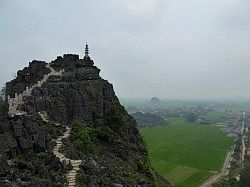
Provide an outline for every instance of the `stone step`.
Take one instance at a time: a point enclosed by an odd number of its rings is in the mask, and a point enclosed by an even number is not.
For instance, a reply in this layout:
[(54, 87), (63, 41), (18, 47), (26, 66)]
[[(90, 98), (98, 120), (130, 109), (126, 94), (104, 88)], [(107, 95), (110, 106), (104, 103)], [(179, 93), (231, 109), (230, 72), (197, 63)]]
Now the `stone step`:
[(79, 163), (79, 164), (83, 161), (81, 160), (73, 160), (73, 163)]
[(73, 170), (77, 172), (80, 168), (79, 166), (73, 166), (73, 168), (72, 172)]
[(67, 176), (67, 180), (75, 179), (76, 178), (76, 174), (73, 176)]
[(68, 180), (69, 179), (73, 179), (76, 178), (76, 174), (72, 175), (67, 175)]
[(81, 162), (79, 163), (72, 163), (73, 166), (78, 167), (82, 164)]
[(78, 171), (80, 168), (80, 166), (73, 166), (73, 170)]
[(60, 161), (64, 160), (66, 159), (62, 156), (56, 156), (60, 159)]
[(74, 170), (78, 171), (80, 168), (80, 166), (76, 166), (75, 165)]
[(68, 174), (76, 174), (78, 172), (75, 170), (70, 170)]
[(69, 162), (69, 159), (67, 158), (63, 160), (66, 162)]
[(76, 177), (69, 177), (67, 178), (69, 182), (70, 181), (76, 180)]
[(76, 178), (72, 179), (67, 179), (69, 183), (70, 182), (76, 182)]
[(72, 173), (70, 172), (66, 175), (70, 177), (71, 175), (71, 177), (76, 175), (78, 173), (76, 172)]
[(67, 158), (65, 157), (66, 156), (60, 155), (57, 157), (61, 160), (65, 160)]
[(68, 173), (67, 176), (67, 178), (72, 178), (76, 177), (76, 174), (78, 173)]
[(67, 177), (67, 181), (71, 181), (76, 180), (76, 177)]
[(76, 179), (76, 175), (72, 176), (67, 176), (67, 180), (75, 180)]
[(81, 165), (81, 163), (73, 163), (75, 162), (71, 163), (73, 167), (76, 167)]

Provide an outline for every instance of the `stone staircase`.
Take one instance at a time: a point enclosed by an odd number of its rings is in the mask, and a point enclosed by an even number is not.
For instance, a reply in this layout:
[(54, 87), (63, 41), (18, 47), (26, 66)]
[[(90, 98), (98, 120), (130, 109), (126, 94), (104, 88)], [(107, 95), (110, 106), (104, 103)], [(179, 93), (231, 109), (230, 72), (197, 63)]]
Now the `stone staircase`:
[[(44, 122), (48, 122), (52, 120), (49, 120), (49, 117), (46, 111), (41, 111), (43, 112), (38, 112), (38, 113)], [(57, 126), (61, 126), (61, 124), (56, 122), (51, 122)]]
[[(20, 105), (23, 104), (23, 97), (27, 97), (32, 95), (31, 94), (34, 88), (39, 87), (45, 82), (49, 79), (49, 76), (54, 75), (54, 76), (59, 75), (61, 76), (64, 71), (65, 70), (56, 71), (49, 65), (51, 64), (47, 64), (45, 68), (49, 68), (52, 71), (48, 74), (44, 75), (43, 79), (36, 84), (29, 88), (27, 86), (26, 89), (23, 93), (19, 94), (15, 93), (15, 97), (11, 99), (9, 95), (8, 97), (9, 111), (9, 115), (13, 116), (16, 115), (27, 115), (27, 112), (23, 111), (20, 110)], [(68, 185), (70, 187), (74, 187), (76, 182), (76, 176), (77, 172), (80, 168), (80, 166), (82, 162), (82, 160), (75, 160), (67, 158), (66, 158), (64, 154), (59, 152), (59, 149), (62, 145), (62, 139), (69, 137), (71, 129), (70, 127), (66, 126), (66, 130), (62, 136), (60, 136), (55, 140), (56, 144), (54, 148), (53, 149), (53, 154), (60, 159), (61, 162), (71, 163), (71, 164), (73, 168), (67, 173), (67, 177)], [(38, 114), (40, 115), (43, 121), (48, 122), (49, 122), (49, 117), (46, 112), (39, 112)], [(62, 124), (56, 123), (54, 124), (58, 125)]]
[(69, 137), (71, 129), (70, 127), (66, 126), (66, 130), (63, 135), (58, 137), (56, 140), (56, 145), (53, 150), (54, 155), (59, 158), (61, 162), (71, 163), (71, 164), (73, 168), (67, 173), (67, 177), (68, 185), (70, 187), (74, 187), (76, 182), (76, 178), (77, 172), (80, 168), (80, 166), (82, 162), (82, 160), (75, 160), (67, 158), (66, 158), (64, 154), (59, 152), (59, 149), (62, 145), (62, 139), (67, 138)]
[[(60, 159), (61, 162), (69, 163), (71, 164), (73, 168), (67, 173), (67, 177), (68, 185), (70, 187), (74, 187), (76, 183), (76, 178), (77, 172), (80, 168), (80, 166), (82, 162), (82, 160), (75, 160), (67, 158), (66, 157), (64, 154), (59, 152), (59, 149), (62, 145), (62, 139), (67, 138), (69, 137), (71, 130), (72, 129), (68, 126), (66, 126), (66, 131), (62, 134), (64, 135), (59, 136), (55, 141), (56, 144), (54, 148), (53, 149), (53, 153), (56, 157)], [(39, 114), (43, 120), (43, 121), (47, 122), (51, 121), (49, 119), (49, 117), (46, 112), (39, 112)], [(54, 123), (57, 125), (62, 125), (59, 123)]]
[(56, 71), (49, 65), (51, 64), (47, 64), (46, 67), (47, 68), (48, 68), (52, 71), (48, 74), (44, 75), (43, 79), (32, 86), (30, 88), (26, 87), (26, 89), (23, 93), (19, 94), (15, 93), (15, 97), (14, 98), (10, 98), (10, 96), (8, 96), (9, 111), (9, 115), (13, 116), (14, 115), (23, 115), (28, 114), (24, 111), (21, 111), (19, 108), (22, 103), (23, 105), (23, 97), (27, 97), (32, 95), (31, 94), (34, 88), (39, 87), (41, 87), (42, 84), (48, 80), (49, 76), (54, 75), (63, 75), (61, 74), (65, 71), (64, 70)]

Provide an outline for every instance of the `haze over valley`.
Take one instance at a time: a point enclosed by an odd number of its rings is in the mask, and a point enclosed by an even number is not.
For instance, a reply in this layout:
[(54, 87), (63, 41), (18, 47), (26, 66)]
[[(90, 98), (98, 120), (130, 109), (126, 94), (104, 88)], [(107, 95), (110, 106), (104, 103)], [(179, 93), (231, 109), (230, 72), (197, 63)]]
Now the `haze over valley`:
[(66, 187), (250, 187), (250, 73), (250, 0), (104, 0), (76, 0), (72, 1), (62, 0), (1, 0), (0, 5), (0, 127), (0, 186), (9, 187), (17, 186), (24, 187), (62, 186)]
[(91, 56), (102, 70), (101, 75), (112, 80), (119, 97), (148, 97), (156, 96), (164, 98), (198, 98), (217, 97), (221, 98), (242, 97), (249, 98), (250, 88), (246, 86), (250, 77), (248, 70), (250, 66), (249, 60), (250, 36), (250, 3), (246, 0), (225, 0), (215, 1), (205, 0), (201, 1), (195, 0), (188, 1), (184, 0), (146, 0), (142, 1), (136, 0), (110, 0), (103, 2), (97, 0), (89, 1), (77, 0), (73, 2), (57, 0), (52, 1), (46, 0), (13, 0), (0, 2), (0, 19), (1, 27), (0, 31), (1, 57), (0, 65), (6, 68), (0, 75), (1, 85), (11, 79), (16, 72), (34, 59), (50, 62), (58, 56), (65, 53), (82, 54), (85, 41), (92, 45)]

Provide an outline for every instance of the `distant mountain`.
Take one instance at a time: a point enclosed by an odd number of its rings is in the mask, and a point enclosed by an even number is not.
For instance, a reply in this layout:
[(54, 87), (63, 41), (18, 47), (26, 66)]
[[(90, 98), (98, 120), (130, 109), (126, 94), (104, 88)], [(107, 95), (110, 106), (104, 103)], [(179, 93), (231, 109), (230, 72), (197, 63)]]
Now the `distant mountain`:
[(134, 113), (139, 111), (139, 109), (138, 109), (134, 106), (130, 106), (125, 109), (130, 113)]
[(168, 123), (167, 121), (160, 117), (153, 114), (147, 113), (135, 112), (137, 113), (134, 113), (130, 114), (134, 117), (137, 122), (137, 126), (140, 128), (151, 127), (167, 125)]
[(150, 103), (153, 104), (160, 104), (161, 103), (160, 99), (156, 97), (152, 97), (150, 100)]

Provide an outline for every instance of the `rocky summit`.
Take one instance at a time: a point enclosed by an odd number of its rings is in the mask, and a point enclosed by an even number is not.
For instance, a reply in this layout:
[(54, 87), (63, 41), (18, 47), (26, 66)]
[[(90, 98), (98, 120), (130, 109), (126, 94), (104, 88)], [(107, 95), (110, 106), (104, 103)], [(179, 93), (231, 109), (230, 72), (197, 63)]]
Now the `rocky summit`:
[(88, 46), (86, 46), (84, 59), (80, 59), (78, 55), (66, 54), (49, 63), (42, 61), (32, 61), (29, 66), (17, 72), (17, 77), (6, 84), (6, 102), (8, 110), (6, 115), (0, 116), (0, 173), (1, 177), (0, 186), (82, 186), (90, 187), (94, 186), (111, 187), (136, 187), (169, 186), (168, 182), (155, 172), (150, 165), (147, 150), (136, 126), (135, 120), (131, 117), (120, 103), (111, 84), (99, 76), (100, 71), (89, 56)]

